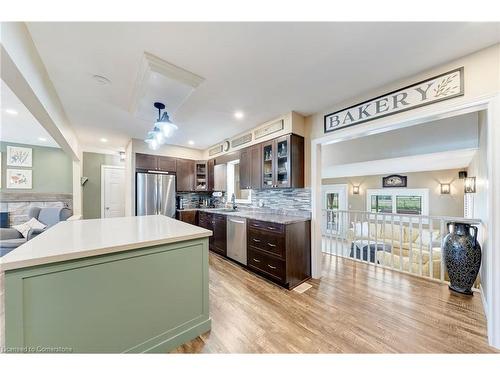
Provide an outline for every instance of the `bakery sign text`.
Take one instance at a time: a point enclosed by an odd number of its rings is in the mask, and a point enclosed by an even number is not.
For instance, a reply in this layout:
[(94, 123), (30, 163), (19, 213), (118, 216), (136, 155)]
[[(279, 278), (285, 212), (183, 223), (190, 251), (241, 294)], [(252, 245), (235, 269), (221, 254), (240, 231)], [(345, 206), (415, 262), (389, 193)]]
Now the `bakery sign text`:
[(464, 68), (462, 67), (451, 71), (378, 97), (324, 116), (324, 133), (330, 132), (376, 119), (434, 103), (464, 95)]

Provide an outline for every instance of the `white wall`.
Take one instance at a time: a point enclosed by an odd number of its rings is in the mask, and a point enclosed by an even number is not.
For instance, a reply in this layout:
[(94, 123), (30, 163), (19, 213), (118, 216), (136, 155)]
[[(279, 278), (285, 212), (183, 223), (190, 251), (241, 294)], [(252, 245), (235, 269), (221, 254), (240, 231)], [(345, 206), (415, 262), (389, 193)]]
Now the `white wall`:
[(483, 251), (482, 257), (481, 280), (481, 285), (483, 293), (483, 300), (488, 306), (488, 296), (490, 291), (490, 287), (489, 283), (491, 278), (490, 271), (488, 265), (491, 260), (488, 235), (489, 218), (488, 211), (488, 181), (487, 158), (487, 133), (486, 114), (483, 110), (479, 116), (479, 149), (468, 168), (468, 175), (472, 177), (476, 176), (476, 192), (473, 196), (473, 216), (482, 220), (484, 224), (480, 229), (479, 237)]

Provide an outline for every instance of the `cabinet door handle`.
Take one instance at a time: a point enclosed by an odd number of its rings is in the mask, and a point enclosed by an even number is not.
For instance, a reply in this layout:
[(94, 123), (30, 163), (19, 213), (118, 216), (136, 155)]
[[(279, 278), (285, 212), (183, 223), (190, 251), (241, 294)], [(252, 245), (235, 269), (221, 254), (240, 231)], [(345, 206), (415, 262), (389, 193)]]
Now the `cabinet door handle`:
[(267, 243), (267, 245), (269, 245), (271, 247), (276, 247), (276, 245), (275, 244)]
[(257, 263), (260, 263), (260, 260), (253, 258), (253, 261)]
[(268, 267), (272, 269), (276, 269), (278, 267), (273, 266), (269, 264), (268, 263)]
[(255, 242), (259, 243), (262, 241), (254, 238), (252, 240)]
[(271, 226), (268, 226), (267, 229), (274, 230), (275, 230), (275, 228)]

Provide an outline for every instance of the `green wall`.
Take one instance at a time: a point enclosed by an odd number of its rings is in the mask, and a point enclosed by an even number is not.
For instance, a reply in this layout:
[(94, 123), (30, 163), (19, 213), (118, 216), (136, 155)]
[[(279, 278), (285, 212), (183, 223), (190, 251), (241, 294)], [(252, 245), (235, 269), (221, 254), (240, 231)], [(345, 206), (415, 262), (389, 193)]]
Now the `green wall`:
[(82, 208), (83, 218), (86, 219), (101, 218), (101, 165), (124, 165), (124, 162), (121, 162), (119, 156), (88, 152), (83, 152), (83, 162), (82, 175), (88, 178), (88, 181), (83, 185), (82, 192)]
[[(72, 160), (64, 151), (58, 148), (37, 146), (4, 142), (0, 142), (0, 150), (2, 154), (1, 177), (1, 187), (0, 192), (53, 193), (59, 193), (72, 194)], [(7, 167), (7, 146), (15, 146), (32, 148), (33, 152), (33, 164), (32, 168), (18, 168), (20, 169), (32, 169), (32, 189), (6, 189), (6, 168), (16, 168), (18, 167)]]

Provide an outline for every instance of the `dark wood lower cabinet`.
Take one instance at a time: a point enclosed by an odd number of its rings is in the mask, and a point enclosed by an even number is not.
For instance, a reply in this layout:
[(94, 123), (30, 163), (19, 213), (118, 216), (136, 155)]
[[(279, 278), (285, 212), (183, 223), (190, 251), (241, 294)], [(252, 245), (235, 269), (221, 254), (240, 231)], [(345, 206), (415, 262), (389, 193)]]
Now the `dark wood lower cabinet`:
[[(290, 290), (311, 277), (310, 227), (310, 221), (287, 224), (283, 224), (247, 219), (247, 268), (252, 271)], [(199, 211), (198, 225), (213, 232), (213, 234), (209, 239), (209, 250), (227, 257), (226, 220), (225, 215)]]
[(213, 223), (214, 227), (213, 232), (213, 251), (225, 256), (227, 255), (227, 249), (226, 226), (226, 215), (214, 214), (213, 217)]
[(247, 262), (248, 268), (286, 288), (291, 289), (310, 278), (311, 274), (310, 231), (310, 221), (287, 224), (277, 224), (254, 220), (247, 220)]
[(194, 225), (197, 225), (198, 223), (197, 215), (198, 211), (196, 210), (178, 210), (176, 213), (176, 218), (181, 221)]
[(198, 219), (199, 226), (212, 231), (213, 235), (209, 237), (209, 249), (221, 255), (226, 256), (227, 252), (226, 237), (226, 216), (207, 212), (200, 211)]

